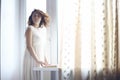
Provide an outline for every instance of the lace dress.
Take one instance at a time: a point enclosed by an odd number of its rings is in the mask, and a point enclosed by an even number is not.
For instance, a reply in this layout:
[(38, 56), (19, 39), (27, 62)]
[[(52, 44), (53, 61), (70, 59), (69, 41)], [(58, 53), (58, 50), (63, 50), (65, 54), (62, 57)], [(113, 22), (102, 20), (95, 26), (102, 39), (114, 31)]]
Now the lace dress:
[[(44, 27), (40, 28), (36, 28), (33, 26), (28, 26), (28, 28), (30, 28), (32, 32), (32, 44), (36, 54), (37, 54), (40, 60), (44, 62), (45, 50), (47, 37), (46, 36), (46, 28)], [(37, 72), (33, 71), (33, 67), (42, 67), (40, 65), (36, 63), (36, 62), (30, 54), (27, 48), (25, 50), (24, 60), (23, 71), (23, 80), (41, 80), (37, 78), (40, 78)]]

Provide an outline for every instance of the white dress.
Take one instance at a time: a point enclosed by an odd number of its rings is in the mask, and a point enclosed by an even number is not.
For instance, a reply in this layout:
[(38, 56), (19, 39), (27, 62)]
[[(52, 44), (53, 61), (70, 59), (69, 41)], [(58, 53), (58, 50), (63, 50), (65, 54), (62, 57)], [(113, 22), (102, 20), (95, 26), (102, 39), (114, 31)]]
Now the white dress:
[[(33, 26), (27, 26), (31, 29), (32, 33), (32, 42), (33, 48), (35, 51), (35, 52), (38, 56), (40, 60), (44, 62), (45, 50), (47, 37), (46, 36), (46, 28), (44, 27), (40, 28), (36, 28)], [(41, 80), (36, 78), (40, 78), (38, 74), (36, 73), (38, 72), (33, 71), (33, 67), (42, 67), (40, 65), (36, 63), (36, 62), (30, 54), (27, 48), (25, 50), (24, 60), (23, 64), (24, 62), (23, 66), (24, 64), (23, 69), (23, 76), (24, 80)]]

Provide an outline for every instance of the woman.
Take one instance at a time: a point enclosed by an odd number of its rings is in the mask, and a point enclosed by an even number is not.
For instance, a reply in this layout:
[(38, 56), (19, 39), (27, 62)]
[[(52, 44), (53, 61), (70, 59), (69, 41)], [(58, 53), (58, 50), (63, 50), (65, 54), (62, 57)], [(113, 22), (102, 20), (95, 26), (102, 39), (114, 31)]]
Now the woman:
[(45, 47), (47, 38), (46, 35), (46, 27), (48, 24), (49, 20), (49, 16), (47, 14), (40, 10), (36, 9), (31, 13), (31, 14), (28, 21), (28, 26), (25, 33), (26, 41), (26, 47), (24, 59), (23, 75), (24, 80), (37, 80), (34, 78), (37, 78), (37, 74), (34, 72), (33, 71), (33, 67), (38, 67), (47, 66), (48, 64), (47, 60), (45, 56)]

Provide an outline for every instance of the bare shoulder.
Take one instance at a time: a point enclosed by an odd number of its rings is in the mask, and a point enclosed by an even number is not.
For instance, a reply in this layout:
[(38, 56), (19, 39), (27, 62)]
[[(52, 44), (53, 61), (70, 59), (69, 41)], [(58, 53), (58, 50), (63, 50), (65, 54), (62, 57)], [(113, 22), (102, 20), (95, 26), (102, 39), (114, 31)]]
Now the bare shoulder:
[(27, 36), (31, 34), (31, 28), (29, 27), (27, 27), (25, 34)]

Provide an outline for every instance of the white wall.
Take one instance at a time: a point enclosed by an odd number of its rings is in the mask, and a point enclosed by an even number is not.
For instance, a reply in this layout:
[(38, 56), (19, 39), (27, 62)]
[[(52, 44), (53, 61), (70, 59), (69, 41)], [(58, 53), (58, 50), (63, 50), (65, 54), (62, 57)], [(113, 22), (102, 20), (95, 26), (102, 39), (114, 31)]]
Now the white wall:
[(19, 80), (20, 78), (20, 45), (19, 47), (20, 43), (19, 44), (20, 35), (19, 37), (20, 33), (19, 28), (20, 28), (19, 23), (19, 0), (1, 0), (1, 80)]

